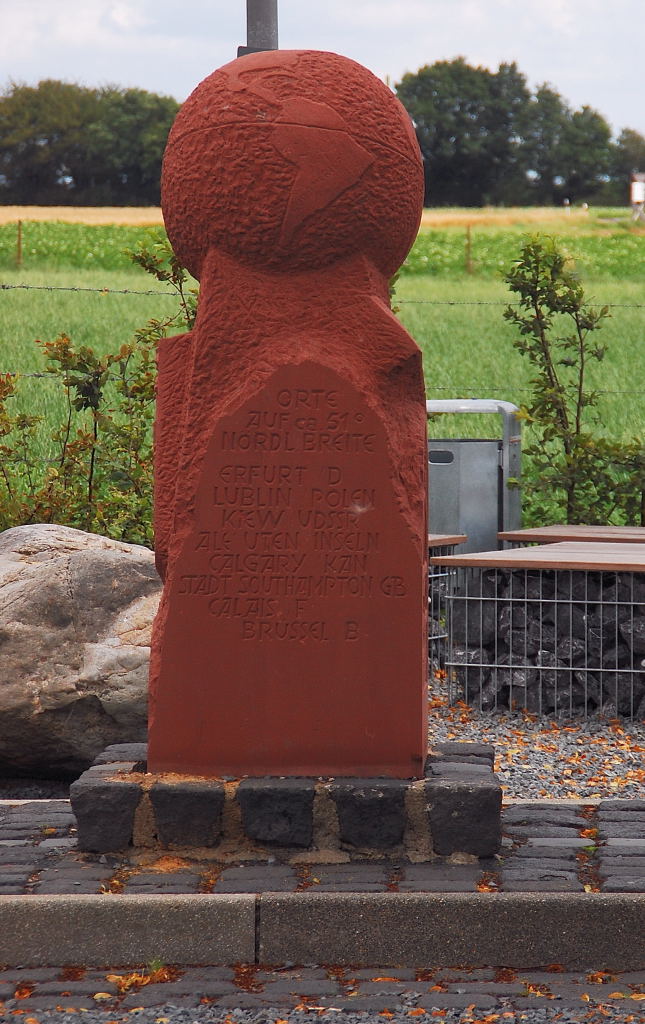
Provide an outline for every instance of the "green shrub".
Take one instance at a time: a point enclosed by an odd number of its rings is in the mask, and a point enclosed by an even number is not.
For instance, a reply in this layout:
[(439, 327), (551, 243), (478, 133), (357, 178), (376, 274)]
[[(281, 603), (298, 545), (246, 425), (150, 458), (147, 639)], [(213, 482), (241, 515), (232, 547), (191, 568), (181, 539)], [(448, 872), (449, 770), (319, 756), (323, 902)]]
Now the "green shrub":
[(178, 310), (163, 320), (152, 320), (135, 333), (134, 338), (115, 352), (99, 355), (89, 346), (76, 347), (65, 333), (52, 341), (40, 342), (47, 370), (65, 391), (65, 420), (49, 431), (51, 457), (36, 462), (33, 456), (37, 431), (45, 428), (43, 417), (12, 411), (12, 402), (17, 396), (21, 378), (6, 374), (0, 378), (0, 530), (24, 523), (54, 522), (109, 536), (116, 539), (152, 546), (152, 475), (153, 471), (152, 428), (155, 392), (155, 352), (159, 339), (192, 326), (195, 314), (195, 296), (186, 286), (187, 278), (166, 241), (160, 238), (129, 256), (159, 280), (171, 283), (179, 300)]
[(586, 385), (589, 363), (602, 361), (607, 350), (595, 337), (609, 313), (608, 307), (594, 308), (586, 305), (583, 286), (569, 266), (567, 257), (553, 241), (537, 236), (527, 242), (505, 279), (518, 304), (507, 308), (503, 316), (519, 330), (514, 346), (534, 367), (531, 402), (522, 406), (521, 416), (533, 425), (533, 440), (524, 451), (526, 470), (523, 481), (525, 522), (533, 526), (553, 522), (600, 524), (616, 523), (645, 525), (645, 454), (641, 442), (613, 442), (597, 432), (598, 418), (594, 413), (599, 395)]

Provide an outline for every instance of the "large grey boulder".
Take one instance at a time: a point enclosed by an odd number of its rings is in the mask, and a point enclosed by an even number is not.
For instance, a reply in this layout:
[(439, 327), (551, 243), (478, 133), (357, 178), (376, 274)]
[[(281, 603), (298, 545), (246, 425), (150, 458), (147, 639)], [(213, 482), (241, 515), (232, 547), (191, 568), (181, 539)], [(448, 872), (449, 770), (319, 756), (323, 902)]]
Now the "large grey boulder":
[(154, 566), (154, 555), (148, 549), (57, 525), (27, 525), (0, 533), (0, 775), (53, 777), (80, 774), (100, 751), (115, 742), (144, 741), (146, 737), (148, 671), (151, 627), (162, 587)]

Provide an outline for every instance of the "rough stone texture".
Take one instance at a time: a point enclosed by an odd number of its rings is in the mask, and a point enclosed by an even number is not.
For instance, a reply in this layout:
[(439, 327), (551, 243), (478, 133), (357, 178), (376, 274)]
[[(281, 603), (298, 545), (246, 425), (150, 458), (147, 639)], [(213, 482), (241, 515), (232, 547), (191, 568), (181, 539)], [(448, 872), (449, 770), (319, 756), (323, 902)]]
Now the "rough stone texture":
[(406, 783), (399, 780), (377, 779), (348, 779), (332, 784), (330, 788), (338, 813), (341, 843), (360, 848), (387, 849), (398, 845), (402, 842), (406, 821), (405, 803)]
[(13, 528), (0, 534), (0, 775), (79, 775), (109, 743), (146, 739), (147, 683), (151, 624), (158, 604), (160, 585), (150, 550), (56, 525), (32, 525)]
[(153, 785), (150, 791), (150, 799), (154, 814), (157, 836), (161, 844), (171, 846), (206, 847), (214, 845), (221, 836), (221, 820), (225, 797), (223, 784), (215, 782), (192, 782), (186, 781), (179, 787), (170, 783), (158, 782)]
[(608, 715), (625, 714), (638, 720), (645, 715), (645, 617), (641, 614), (645, 593), (642, 573), (527, 569), (509, 569), (483, 570), (472, 575), (464, 586), (457, 587), (448, 602), (451, 642), (448, 657), (467, 701), (479, 704), (485, 711), (494, 707), (523, 707), (532, 712), (570, 711), (585, 712), (600, 708)]
[(426, 415), (420, 351), (389, 310), (388, 282), (414, 241), (423, 202), (423, 168), (409, 117), (389, 90), (365, 69), (344, 57), (310, 51), (274, 51), (247, 55), (209, 76), (184, 104), (171, 133), (164, 160), (162, 199), (167, 230), (178, 256), (200, 280), (200, 308), (193, 332), (160, 344), (155, 457), (155, 527), (157, 563), (166, 581), (154, 628), (151, 660), (150, 769), (203, 775), (421, 777), (426, 749)]
[(575, 893), (484, 893), (417, 894), (411, 893), (315, 893), (264, 894), (260, 901), (259, 932), (259, 959), (262, 964), (301, 963), (331, 963), (355, 967), (364, 965), (433, 967), (466, 964), (472, 966), (541, 967), (553, 961), (572, 969), (617, 970), (641, 970), (645, 959), (643, 944), (633, 941), (645, 925), (645, 896)]
[[(187, 851), (209, 846), (216, 858), (254, 861), (266, 859), (268, 846), (272, 859), (290, 863), (329, 863), (338, 859), (408, 857), (416, 862), (460, 852), (485, 859), (498, 852), (501, 842), (501, 788), (489, 760), (492, 748), (477, 744), (453, 743), (426, 768), (427, 780), (346, 778), (341, 780), (288, 777), (245, 778), (238, 784), (168, 775), (141, 774), (146, 772), (146, 747), (138, 744), (114, 745), (71, 788), (72, 805), (78, 821), (80, 850), (118, 851), (129, 844), (136, 848), (167, 846)], [(508, 820), (519, 835), (527, 825), (512, 810)], [(121, 791), (136, 787), (135, 814)], [(109, 760), (110, 751), (112, 758), (131, 756), (132, 761)], [(568, 831), (558, 825), (558, 836)], [(113, 790), (113, 806), (108, 791)]]
[(501, 841), (501, 828), (500, 819), (502, 795), (500, 785), (492, 775), (489, 781), (478, 775), (470, 777), (437, 777), (429, 779), (426, 785), (426, 794), (428, 801), (428, 812), (434, 852), (441, 856), (449, 856), (455, 853), (467, 853), (482, 857), (491, 856), (498, 852)]
[(263, 844), (305, 847), (310, 846), (313, 838), (313, 807), (315, 791), (314, 780), (291, 778), (287, 779), (245, 779), (239, 785), (236, 796), (241, 809), (243, 829), (248, 837)]
[(130, 844), (133, 833), (135, 812), (141, 797), (141, 787), (135, 782), (111, 783), (101, 775), (93, 775), (91, 770), (84, 774), (70, 786), (70, 802), (77, 821), (79, 850), (101, 853), (122, 850)]
[(255, 896), (251, 895), (147, 895), (139, 899), (113, 894), (108, 897), (84, 896), (31, 896), (27, 904), (24, 897), (4, 897), (0, 904), (0, 961), (3, 965), (48, 966), (58, 959), (59, 963), (94, 966), (140, 964), (156, 959), (173, 964), (201, 964), (207, 959), (214, 963), (252, 963), (255, 955)]

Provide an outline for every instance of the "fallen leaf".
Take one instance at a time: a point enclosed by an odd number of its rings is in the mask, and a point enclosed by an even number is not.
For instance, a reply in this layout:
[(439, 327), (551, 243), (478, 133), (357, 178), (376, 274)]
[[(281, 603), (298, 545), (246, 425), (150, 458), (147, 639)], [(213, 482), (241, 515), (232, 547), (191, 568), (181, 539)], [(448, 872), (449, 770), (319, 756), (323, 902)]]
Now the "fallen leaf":
[(96, 992), (92, 998), (96, 1001), (103, 1001), (112, 999), (113, 995), (109, 993), (103, 992)]
[(35, 989), (35, 984), (31, 983), (26, 983), (17, 987), (14, 993), (14, 998), (20, 1000), (28, 998), (31, 996)]

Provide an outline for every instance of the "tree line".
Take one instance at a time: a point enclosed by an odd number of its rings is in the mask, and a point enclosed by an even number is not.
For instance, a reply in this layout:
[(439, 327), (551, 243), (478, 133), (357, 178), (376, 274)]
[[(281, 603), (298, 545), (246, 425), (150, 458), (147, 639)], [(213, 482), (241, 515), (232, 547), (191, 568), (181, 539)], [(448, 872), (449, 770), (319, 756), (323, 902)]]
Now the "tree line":
[[(438, 62), (406, 75), (394, 89), (413, 120), (425, 163), (426, 206), (545, 205), (591, 201), (622, 205), (628, 202), (630, 172), (645, 169), (645, 137), (626, 127), (614, 141), (610, 125), (601, 114), (586, 105), (576, 111), (547, 83), (531, 91), (516, 63), (502, 63), (496, 72), (470, 65), (462, 57)], [(11, 83), (0, 96), (0, 204), (67, 205), (158, 205), (162, 156), (168, 133), (180, 105), (170, 96), (112, 86), (93, 88), (47, 79), (34, 86)]]
[(158, 205), (161, 162), (168, 133), (179, 108), (177, 100), (138, 89), (124, 89), (116, 87), (90, 88), (55, 80), (45, 80), (34, 86), (12, 84), (0, 97), (0, 203), (44, 205)]
[(438, 206), (527, 205), (556, 205), (587, 201), (624, 205), (629, 201), (629, 183), (632, 170), (645, 170), (645, 137), (626, 127), (614, 142), (611, 127), (602, 115), (587, 105), (574, 111), (554, 88), (545, 83), (532, 92), (524, 75), (514, 63), (501, 63), (496, 73), (482, 67), (472, 67), (461, 57), (448, 61), (440, 61), (404, 76), (395, 91), (413, 120), (424, 159), (426, 187), (426, 205)]

